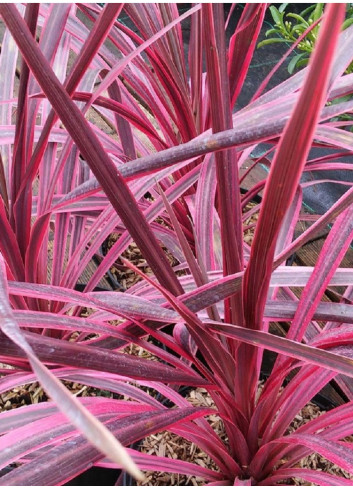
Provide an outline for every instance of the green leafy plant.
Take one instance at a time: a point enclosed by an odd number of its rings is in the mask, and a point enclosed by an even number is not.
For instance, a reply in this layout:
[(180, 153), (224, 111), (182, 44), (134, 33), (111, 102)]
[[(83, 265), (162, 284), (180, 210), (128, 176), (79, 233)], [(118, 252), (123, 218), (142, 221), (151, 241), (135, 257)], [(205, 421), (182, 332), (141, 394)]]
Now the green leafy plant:
[[(259, 42), (258, 48), (275, 43), (295, 44), (297, 49), (302, 52), (293, 56), (288, 65), (288, 72), (291, 74), (297, 69), (301, 68), (307, 65), (311, 54), (317, 41), (320, 24), (325, 4), (321, 3), (314, 4), (307, 7), (299, 14), (291, 12), (285, 12), (290, 4), (284, 3), (277, 7), (273, 5), (269, 7), (274, 23), (274, 27), (266, 31), (265, 36), (274, 36)], [(353, 8), (351, 3), (346, 3), (346, 18), (342, 28), (343, 30), (353, 24)], [(346, 71), (350, 73), (353, 67), (349, 66)]]
[[(122, 468), (141, 478), (139, 469), (195, 475), (214, 485), (280, 485), (293, 476), (322, 485), (347, 484), (346, 478), (297, 466), (302, 457), (317, 452), (353, 475), (352, 442), (347, 437), (353, 432), (353, 307), (352, 302), (353, 268), (338, 268), (353, 238), (353, 191), (351, 183), (339, 182), (349, 188), (323, 216), (313, 216), (310, 227), (298, 236), (293, 234), (302, 217), (302, 175), (306, 172), (353, 168), (341, 159), (353, 153), (353, 136), (332, 122), (332, 118), (352, 110), (351, 100), (326, 105), (353, 92), (353, 76), (345, 73), (352, 60), (347, 48), (353, 41), (353, 25), (340, 34), (346, 8), (339, 4), (328, 5), (309, 67), (268, 92), (268, 76), (245, 108), (232, 113), (246, 78), (265, 13), (265, 4), (247, 4), (227, 44), (222, 4), (195, 4), (181, 16), (175, 4), (39, 4), (18, 5), (1, 3), (0, 13), (6, 26), (0, 57), (0, 121), (0, 329), (0, 393), (40, 380), (50, 400), (0, 413), (0, 469), (16, 462), (16, 468), (1, 478), (1, 485), (61, 485), (93, 466)], [(194, 443), (214, 460), (218, 471), (185, 461), (140, 453), (132, 443), (166, 429)], [(290, 426), (297, 413), (332, 379), (340, 386), (348, 401), (291, 432)], [(240, 172), (249, 162), (249, 156), (265, 141), (274, 155), (268, 177), (242, 193)], [(331, 228), (314, 267), (290, 267), (285, 260), (331, 224)], [(113, 265), (141, 276), (141, 280), (126, 291), (94, 291)], [(194, 407), (179, 391), (180, 386), (204, 387), (212, 398), (215, 407)], [(152, 273), (146, 274), (121, 256), (135, 242)], [(98, 396), (79, 399), (71, 395), (61, 380), (95, 387)], [(259, 217), (251, 247), (243, 238), (243, 221), (259, 210)], [(262, 359), (267, 349), (277, 356), (269, 377), (260, 385)], [(82, 292), (74, 289), (94, 256), (101, 259)], [(226, 428), (227, 444), (213, 429), (205, 416), (218, 415)], [(329, 157), (309, 159), (310, 147), (324, 145), (335, 150)], [(324, 291), (329, 287), (343, 286), (335, 304), (324, 301)], [(154, 359), (142, 358), (126, 353), (131, 344), (150, 352)], [(257, 208), (243, 213), (246, 204), (263, 189), (263, 199)], [(181, 23), (190, 20), (190, 40), (185, 53)], [(113, 231), (118, 238), (104, 256), (100, 248)], [(275, 321), (288, 323), (281, 337), (271, 328)], [(179, 263), (172, 266), (165, 253), (166, 247)], [(293, 287), (302, 289), (299, 299), (294, 295)], [(17, 80), (17, 54), (22, 56)], [(266, 157), (253, 161), (248, 172)], [(307, 185), (319, 185), (323, 180), (312, 180)]]

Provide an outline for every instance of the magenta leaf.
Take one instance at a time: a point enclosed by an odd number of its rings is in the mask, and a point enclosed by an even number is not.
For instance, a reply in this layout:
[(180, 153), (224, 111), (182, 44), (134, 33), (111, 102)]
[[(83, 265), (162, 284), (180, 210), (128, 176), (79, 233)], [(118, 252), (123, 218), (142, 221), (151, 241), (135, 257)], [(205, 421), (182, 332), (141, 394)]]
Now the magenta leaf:
[[(37, 460), (30, 462), (15, 470), (2, 478), (2, 482), (11, 485), (22, 485), (25, 477), (29, 485), (58, 485), (68, 481), (102, 458), (102, 455), (81, 436), (76, 436), (48, 451)], [(169, 410), (154, 414), (150, 413), (139, 415), (132, 415), (106, 422), (107, 427), (124, 445), (128, 445), (139, 439), (167, 428), (180, 421), (184, 421), (208, 414), (213, 411), (206, 408), (185, 408), (183, 409)], [(44, 470), (36, 470), (39, 462)]]
[(110, 432), (93, 416), (89, 413), (79, 401), (73, 396), (68, 391), (42, 363), (21, 331), (15, 319), (8, 303), (5, 267), (3, 259), (0, 254), (0, 313), (2, 322), (1, 327), (2, 331), (10, 340), (11, 345), (19, 348), (21, 354), (27, 357), (33, 370), (37, 377), (53, 400), (57, 403), (59, 407), (76, 427), (85, 433), (88, 439), (100, 450), (107, 456), (112, 457), (116, 461), (122, 463), (131, 474), (138, 478), (142, 477), (138, 469), (125, 452), (123, 448)]

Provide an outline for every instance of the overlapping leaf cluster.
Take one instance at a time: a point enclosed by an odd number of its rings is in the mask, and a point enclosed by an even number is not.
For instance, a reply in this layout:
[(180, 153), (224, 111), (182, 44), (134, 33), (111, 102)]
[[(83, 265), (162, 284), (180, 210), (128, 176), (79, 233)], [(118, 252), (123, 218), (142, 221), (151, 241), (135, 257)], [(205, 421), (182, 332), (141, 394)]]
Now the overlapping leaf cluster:
[[(352, 442), (347, 437), (353, 433), (353, 352), (353, 268), (338, 268), (353, 238), (353, 190), (350, 182), (340, 182), (347, 191), (324, 215), (311, 217), (308, 229), (297, 237), (297, 224), (302, 218), (302, 186), (320, 184), (324, 179), (301, 183), (303, 172), (353, 168), (341, 159), (353, 152), (353, 135), (332, 118), (352, 110), (353, 102), (326, 103), (353, 93), (353, 75), (344, 74), (353, 57), (353, 26), (340, 33), (345, 8), (341, 5), (328, 5), (310, 66), (270, 91), (266, 91), (267, 78), (247, 106), (235, 112), (236, 103), (245, 81), (265, 14), (265, 4), (247, 4), (228, 43), (225, 33), (235, 6), (226, 18), (221, 4), (197, 4), (181, 15), (175, 4), (77, 4), (0, 4), (0, 13), (6, 26), (0, 57), (0, 227), (0, 252), (1, 393), (39, 379), (52, 401), (0, 413), (0, 468), (16, 461), (17, 467), (2, 478), (2, 485), (61, 485), (93, 465), (123, 467), (139, 478), (137, 468), (196, 475), (215, 485), (251, 485), (283, 483), (293, 476), (321, 484), (347, 484), (347, 479), (298, 467), (298, 461), (314, 451), (353, 474)], [(148, 455), (127, 447), (137, 440), (166, 429), (195, 443), (216, 462), (219, 473), (187, 462)], [(333, 378), (348, 401), (289, 434), (288, 428), (296, 414)], [(144, 278), (127, 291), (93, 291), (113, 265), (139, 272)], [(273, 155), (268, 178), (242, 193), (243, 171), (260, 143), (266, 143), (269, 153), (251, 163), (251, 168)], [(315, 267), (287, 267), (286, 258), (331, 226)], [(116, 394), (114, 398), (94, 397), (78, 402), (59, 381), (77, 382)], [(179, 392), (180, 385), (208, 388), (216, 408), (193, 407)], [(153, 273), (147, 276), (120, 257), (134, 241)], [(252, 247), (243, 240), (243, 221), (259, 210), (259, 217)], [(259, 390), (261, 364), (265, 350), (277, 353), (271, 374)], [(228, 441), (226, 446), (204, 417), (216, 412), (223, 421)], [(82, 293), (74, 289), (96, 255), (101, 258)], [(123, 349), (132, 343), (150, 352), (159, 362), (129, 355)], [(311, 145), (332, 147), (332, 155), (310, 160)], [(342, 287), (334, 304), (322, 300), (327, 287)], [(277, 320), (289, 325), (283, 338), (273, 333), (270, 326)], [(264, 189), (262, 203), (243, 214), (247, 202)], [(113, 231), (119, 238), (103, 256), (102, 245)], [(179, 263), (173, 268), (165, 253), (166, 247)], [(190, 39), (185, 50), (185, 23), (190, 29)], [(298, 299), (293, 287), (302, 289)]]

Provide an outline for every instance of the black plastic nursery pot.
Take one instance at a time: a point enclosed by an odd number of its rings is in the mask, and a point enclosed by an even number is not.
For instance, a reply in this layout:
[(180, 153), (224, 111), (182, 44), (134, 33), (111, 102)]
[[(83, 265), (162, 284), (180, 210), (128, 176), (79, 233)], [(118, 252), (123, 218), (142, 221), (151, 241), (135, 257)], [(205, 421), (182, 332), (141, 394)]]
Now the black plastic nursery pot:
[(123, 472), (120, 470), (110, 469), (98, 467), (92, 467), (65, 484), (65, 486), (106, 486), (125, 485), (123, 484), (117, 484), (119, 477)]

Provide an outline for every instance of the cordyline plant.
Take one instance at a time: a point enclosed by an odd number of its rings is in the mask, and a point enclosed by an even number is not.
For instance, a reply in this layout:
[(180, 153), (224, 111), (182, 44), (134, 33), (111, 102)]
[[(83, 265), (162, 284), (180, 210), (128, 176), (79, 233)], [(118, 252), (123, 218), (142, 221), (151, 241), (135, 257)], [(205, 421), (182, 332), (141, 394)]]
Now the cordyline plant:
[[(214, 485), (273, 485), (294, 478), (325, 485), (350, 485), (347, 478), (299, 467), (300, 460), (314, 451), (353, 475), (353, 380), (353, 268), (338, 268), (353, 238), (353, 188), (349, 182), (339, 182), (347, 191), (323, 216), (308, 216), (302, 213), (303, 185), (318, 185), (328, 178), (301, 183), (302, 172), (343, 169), (353, 171), (352, 164), (341, 160), (353, 153), (353, 137), (335, 117), (353, 110), (353, 102), (328, 103), (353, 92), (353, 75), (344, 73), (353, 59), (353, 26), (341, 31), (346, 6), (332, 3), (326, 8), (317, 44), (308, 67), (268, 92), (268, 75), (245, 108), (234, 110), (252, 59), (266, 10), (265, 4), (247, 4), (228, 43), (225, 33), (234, 7), (226, 18), (221, 4), (196, 4), (181, 15), (174, 4), (37, 4), (0, 4), (0, 13), (6, 26), (0, 55), (0, 252), (1, 393), (39, 380), (51, 400), (0, 413), (0, 467), (15, 463), (15, 468), (0, 479), (3, 485), (61, 485), (93, 466), (120, 467), (141, 478), (140, 469), (195, 475)], [(181, 436), (200, 447), (217, 464), (218, 472), (189, 462), (141, 453), (129, 445), (164, 429)], [(348, 401), (294, 430), (290, 426), (296, 415), (322, 388), (334, 380)], [(240, 172), (261, 142), (273, 156), (268, 177), (242, 193)], [(93, 291), (116, 262), (143, 277), (127, 291)], [(329, 232), (314, 267), (288, 266), (286, 259), (329, 227)], [(181, 395), (180, 386), (207, 388), (215, 407), (194, 407)], [(77, 400), (60, 381), (76, 382), (116, 394), (114, 398), (96, 396)], [(119, 257), (134, 241), (153, 273), (147, 276)], [(243, 240), (243, 222), (259, 210), (259, 217), (251, 247)], [(94, 257), (100, 255), (100, 264), (91, 275), (83, 293), (74, 289)], [(269, 376), (260, 384), (262, 359), (267, 350), (277, 356)], [(216, 413), (223, 421), (227, 442), (220, 438), (206, 419)], [(310, 160), (309, 151), (313, 145), (333, 148), (331, 155)], [(127, 354), (125, 347), (132, 344), (151, 352), (151, 360)], [(112, 231), (119, 237), (104, 256), (100, 248)], [(262, 202), (244, 213), (245, 205), (263, 189)], [(323, 300), (326, 289), (339, 286), (335, 303)], [(277, 320), (289, 325), (281, 338), (271, 327)], [(185, 52), (183, 22), (190, 26), (190, 41)], [(297, 237), (298, 222), (308, 218), (309, 227)], [(173, 268), (166, 255), (166, 249), (180, 262)], [(266, 155), (252, 162), (250, 168), (268, 160)]]

